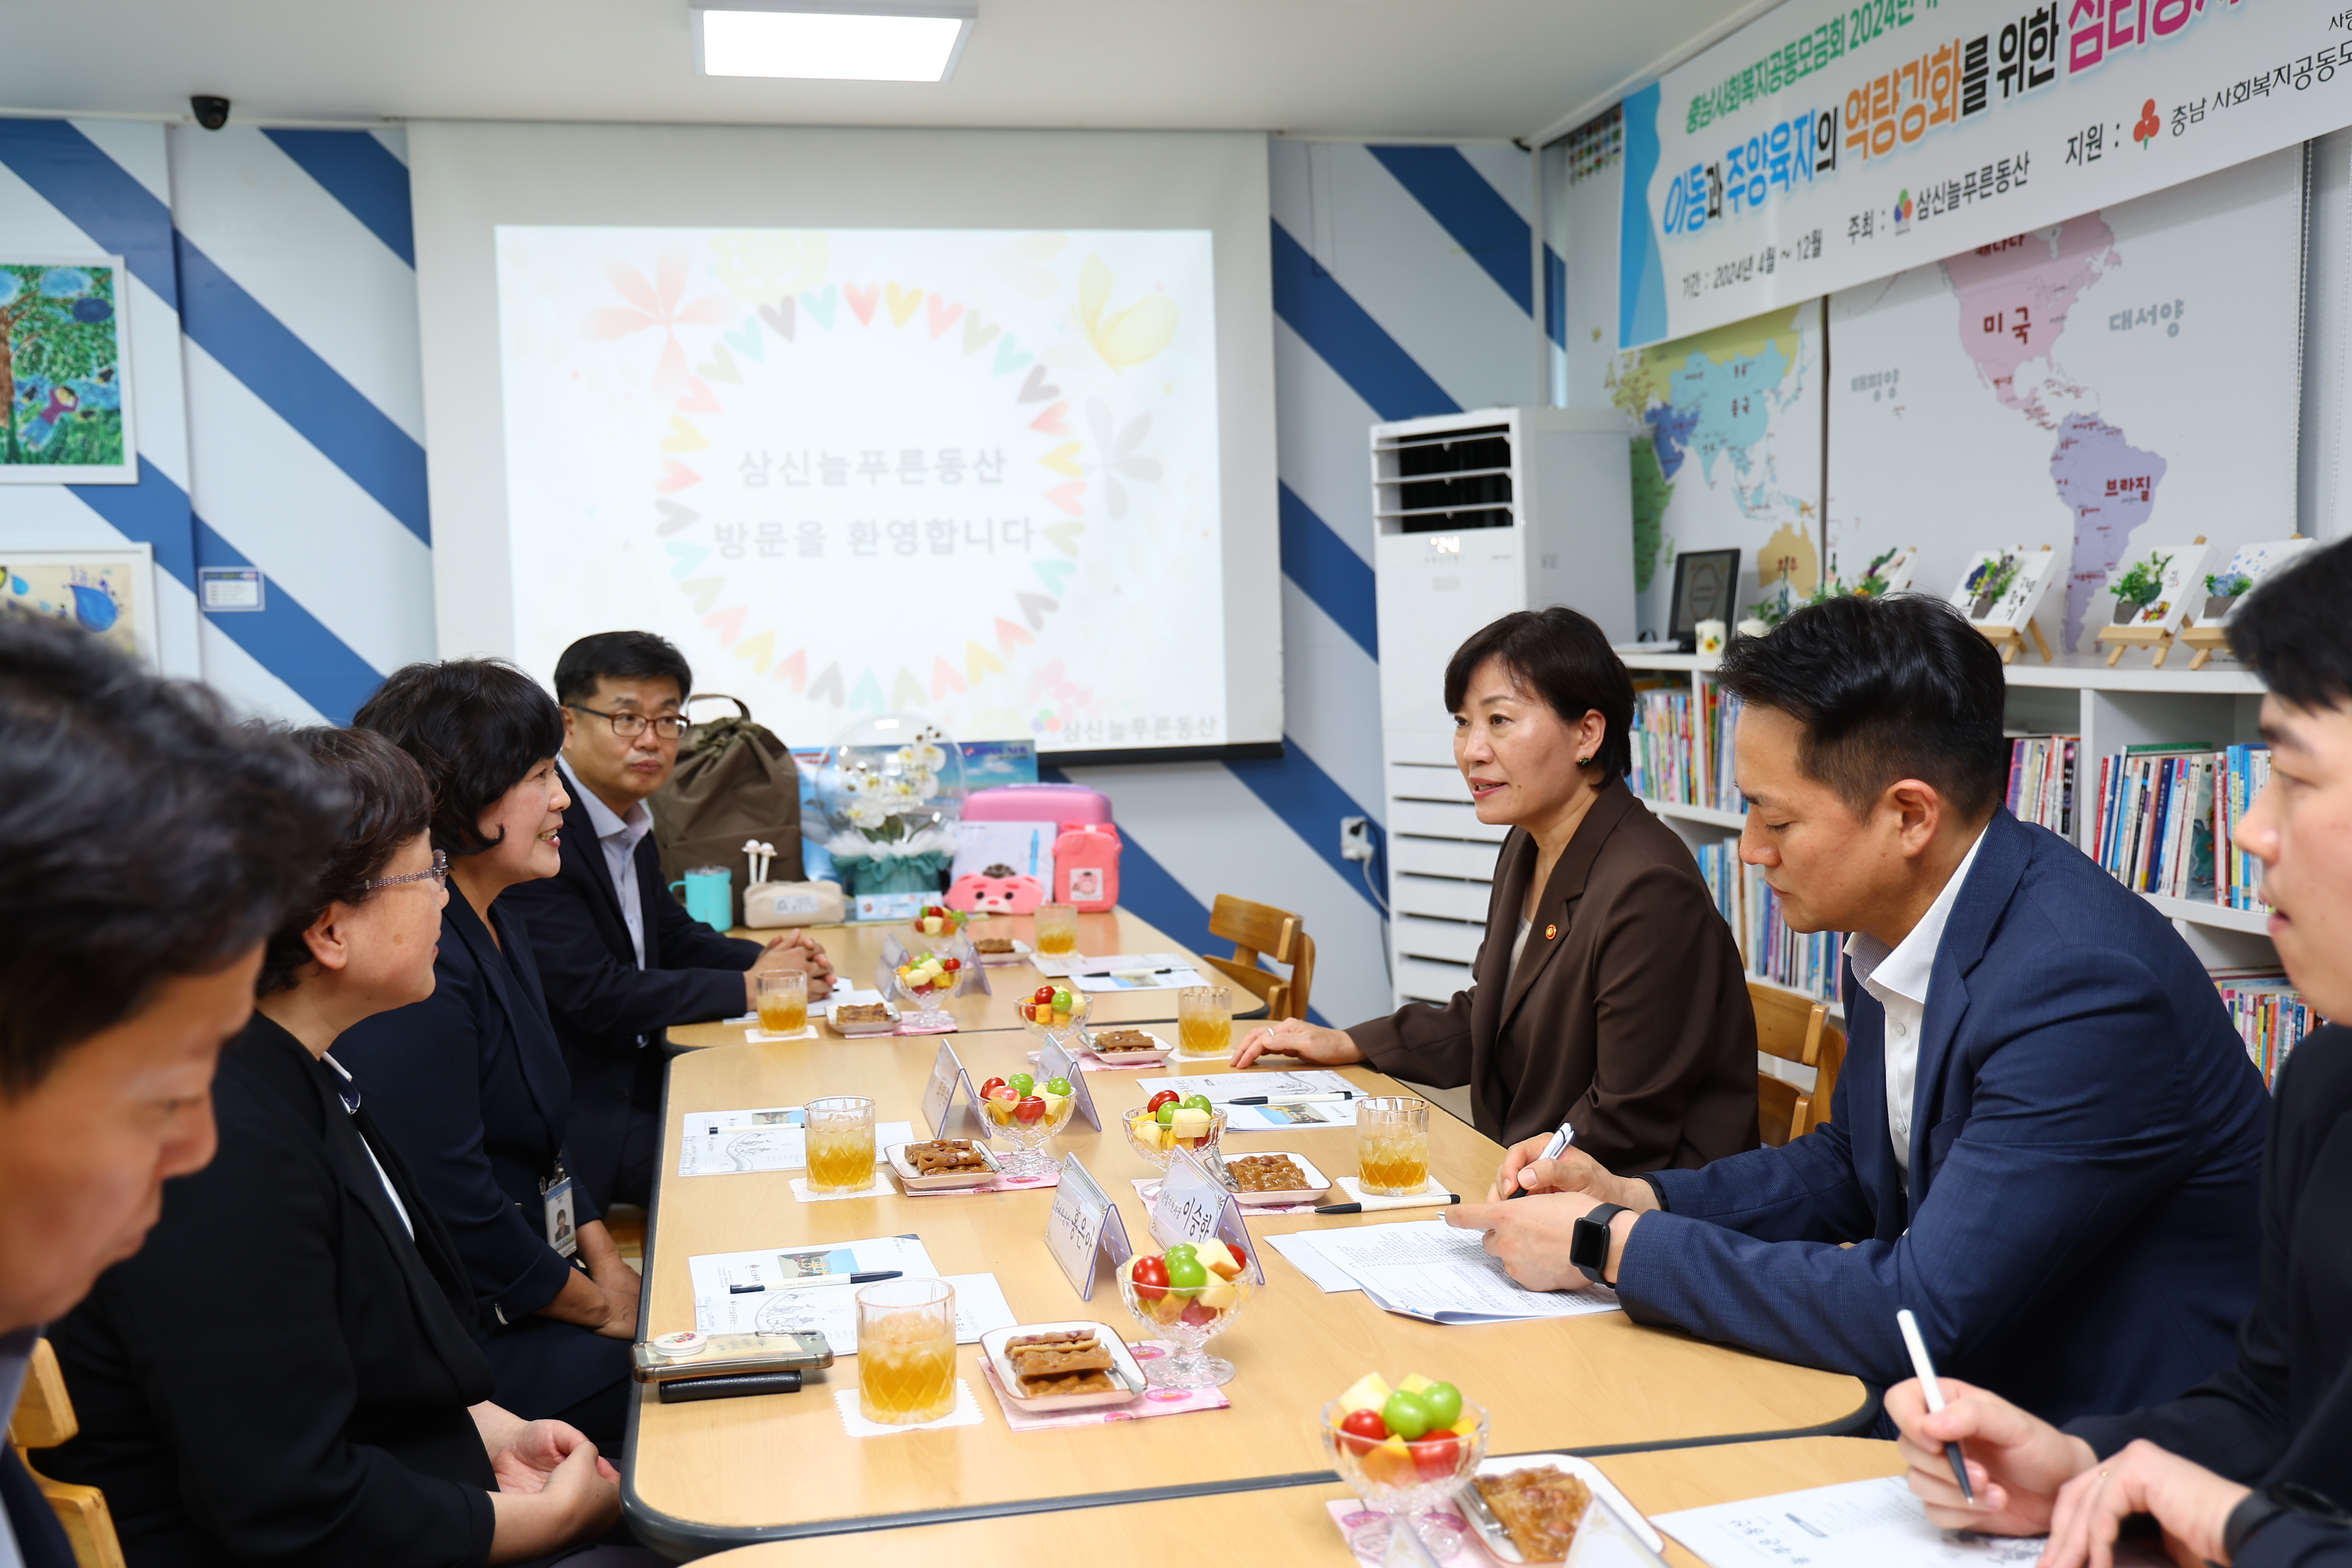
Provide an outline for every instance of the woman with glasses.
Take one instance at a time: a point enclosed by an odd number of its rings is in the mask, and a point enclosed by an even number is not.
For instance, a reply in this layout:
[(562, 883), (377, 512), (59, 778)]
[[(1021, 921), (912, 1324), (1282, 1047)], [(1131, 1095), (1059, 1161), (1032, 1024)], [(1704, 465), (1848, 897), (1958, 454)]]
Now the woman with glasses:
[(377, 1120), (413, 1165), (425, 1198), (448, 1229), (471, 1284), (475, 1317), (496, 1375), (499, 1402), (527, 1418), (558, 1418), (611, 1450), (621, 1442), (641, 1282), (616, 1250), (567, 1149), (572, 1082), (546, 1004), (529, 931), (502, 891), (556, 873), (567, 794), (555, 768), (563, 728), (555, 702), (525, 673), (499, 660), (470, 659), (408, 666), (394, 673), (356, 715), (357, 726), (381, 733), (421, 765), (432, 792), (432, 845), (446, 856), (451, 893), (442, 920), (432, 996), (370, 1019), (349, 1033), (341, 1052)]
[(617, 1476), (577, 1429), (555, 1421), (527, 1421), (491, 1403), (492, 1371), (473, 1333), (474, 1295), (463, 1264), (399, 1147), (386, 1137), (333, 1047), (362, 1019), (420, 1001), (435, 990), (434, 945), (443, 925), (445, 864), (425, 836), (432, 797), (415, 763), (381, 737), (361, 731), (318, 729), (293, 737), (349, 790), (346, 826), (308, 902), (267, 942), (251, 1022), (226, 1049), (212, 1088), (220, 1146), (210, 1165), (165, 1187), (162, 1216), (141, 1252), (109, 1270), (82, 1306), (51, 1330), (80, 1423), (80, 1435), (44, 1461), (53, 1476), (102, 1488), (131, 1563), (296, 1562), (398, 1565), (507, 1563), (538, 1558), (609, 1531), (618, 1514)]

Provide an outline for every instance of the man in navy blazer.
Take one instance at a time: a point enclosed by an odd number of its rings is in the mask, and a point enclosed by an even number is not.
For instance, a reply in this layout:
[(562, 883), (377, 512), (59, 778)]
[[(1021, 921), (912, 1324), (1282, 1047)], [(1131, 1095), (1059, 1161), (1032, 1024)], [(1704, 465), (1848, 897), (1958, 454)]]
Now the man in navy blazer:
[(1538, 1142), (1512, 1151), (1496, 1186), (1549, 1194), (1452, 1210), (1522, 1282), (1539, 1289), (1611, 1282), (1632, 1317), (1888, 1385), (1911, 1375), (1895, 1311), (1914, 1310), (1940, 1372), (1993, 1389), (2054, 1422), (2166, 1400), (2225, 1363), (2257, 1284), (2259, 1179), (2267, 1098), (2208, 975), (2168, 921), (2070, 844), (2004, 810), (2003, 671), (1987, 641), (1938, 601), (1843, 598), (1796, 613), (1769, 636), (1735, 644), (1720, 678), (1744, 703), (1736, 739), (1738, 784), (1748, 801), (1741, 858), (1761, 868), (1795, 931), (1846, 930), (1848, 1047), (1827, 1125), (1784, 1146), (1629, 1181), (1573, 1152), (1544, 1163)]
[(676, 765), (691, 669), (676, 647), (653, 633), (615, 631), (579, 639), (563, 652), (554, 675), (566, 730), (562, 765), (572, 799), (562, 833), (560, 875), (508, 889), (502, 900), (523, 914), (572, 1082), (570, 1143), (575, 1173), (601, 1205), (647, 1203), (656, 1151), (667, 1026), (734, 1016), (756, 1006), (756, 974), (772, 967), (806, 970), (813, 997), (824, 995), (831, 970), (821, 947), (799, 931), (767, 944), (730, 938), (693, 919), (667, 889), (646, 800), (667, 782)]

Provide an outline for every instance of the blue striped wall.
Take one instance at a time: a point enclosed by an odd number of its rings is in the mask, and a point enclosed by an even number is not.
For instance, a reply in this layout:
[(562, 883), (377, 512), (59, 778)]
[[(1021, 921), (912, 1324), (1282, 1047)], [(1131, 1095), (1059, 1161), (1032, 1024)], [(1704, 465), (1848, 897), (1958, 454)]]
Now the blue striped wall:
[[(184, 128), (67, 120), (0, 120), (0, 233), (18, 253), (123, 253), (132, 270), (133, 383), (142, 479), (136, 487), (0, 487), (0, 544), (152, 542), (158, 560), (165, 667), (210, 680), (246, 710), (302, 721), (345, 721), (387, 670), (436, 651), (410, 195), (402, 132)], [(1313, 1012), (1342, 1025), (1388, 1009), (1381, 916), (1359, 867), (1339, 859), (1339, 818), (1382, 815), (1366, 426), (1374, 421), (1534, 399), (1529, 157), (1508, 145), (1387, 147), (1276, 141), (1271, 144), (1286, 744), (1280, 761), (1076, 769), (1066, 776), (1110, 793), (1127, 837), (1125, 901), (1182, 941), (1208, 946), (1207, 909), (1221, 891), (1297, 910), (1321, 950)], [(196, 567), (257, 565), (267, 577), (266, 612), (201, 616), (193, 593)]]

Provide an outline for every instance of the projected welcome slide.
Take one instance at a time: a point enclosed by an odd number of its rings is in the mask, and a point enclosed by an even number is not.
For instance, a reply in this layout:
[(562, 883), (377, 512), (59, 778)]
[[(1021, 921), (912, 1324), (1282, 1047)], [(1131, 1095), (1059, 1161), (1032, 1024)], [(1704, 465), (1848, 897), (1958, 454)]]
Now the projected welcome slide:
[(741, 695), (759, 720), (793, 744), (822, 743), (863, 713), (915, 710), (966, 739), (1031, 737), (1045, 751), (1223, 744), (1226, 732), (1212, 240), (1208, 231), (805, 231), (500, 226), (497, 232), (505, 449), (519, 659), (544, 678), (567, 642), (593, 630), (649, 627), (681, 646), (702, 689)]

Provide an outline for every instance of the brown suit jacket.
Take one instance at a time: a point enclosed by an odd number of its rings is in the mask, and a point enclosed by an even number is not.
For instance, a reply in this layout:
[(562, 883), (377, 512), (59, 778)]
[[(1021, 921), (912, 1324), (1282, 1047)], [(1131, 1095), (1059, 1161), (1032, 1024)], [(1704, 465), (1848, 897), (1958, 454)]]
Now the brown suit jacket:
[(1515, 829), (1500, 849), (1485, 937), (1474, 967), (1474, 985), (1442, 1008), (1418, 1004), (1349, 1029), (1350, 1037), (1380, 1070), (1438, 1087), (1471, 1086), (1477, 1130), (1507, 1144), (1574, 1122), (1578, 1146), (1618, 1174), (1696, 1166), (1759, 1146), (1755, 1021), (1737, 947), (1684, 840), (1643, 807), (1620, 780), (1602, 790), (1552, 871), (1516, 974), (1510, 954), (1538, 850), (1531, 835)]

